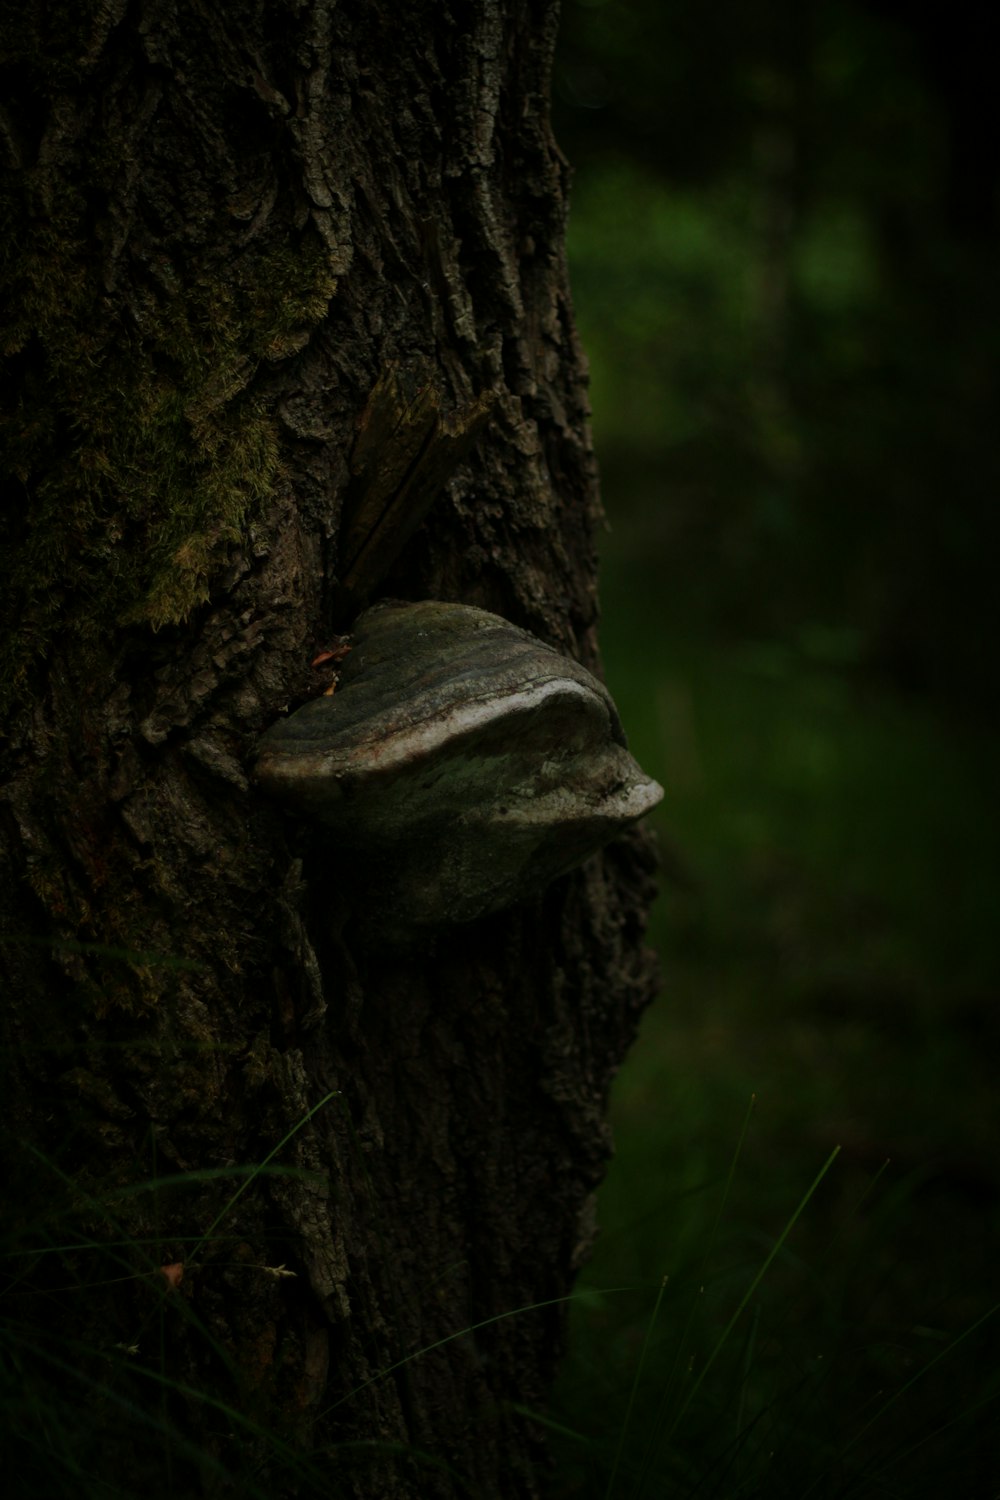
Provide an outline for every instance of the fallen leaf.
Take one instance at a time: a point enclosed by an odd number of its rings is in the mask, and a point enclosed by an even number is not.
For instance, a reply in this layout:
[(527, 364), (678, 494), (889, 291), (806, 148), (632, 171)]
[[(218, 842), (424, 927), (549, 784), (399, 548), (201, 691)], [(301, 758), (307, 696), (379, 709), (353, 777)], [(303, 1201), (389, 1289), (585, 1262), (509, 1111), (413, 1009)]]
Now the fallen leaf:
[(334, 644), (329, 647), (322, 648), (313, 659), (311, 665), (316, 668), (330, 661), (342, 661), (351, 650), (351, 646), (347, 637), (334, 639)]

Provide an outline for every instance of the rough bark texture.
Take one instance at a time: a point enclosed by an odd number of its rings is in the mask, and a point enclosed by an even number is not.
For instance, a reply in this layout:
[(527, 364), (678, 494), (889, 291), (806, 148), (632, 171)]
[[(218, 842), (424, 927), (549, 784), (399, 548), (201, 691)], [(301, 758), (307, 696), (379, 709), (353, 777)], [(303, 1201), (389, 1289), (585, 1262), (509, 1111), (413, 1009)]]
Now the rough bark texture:
[[(563, 1308), (507, 1313), (566, 1295), (589, 1236), (588, 1205), (608, 1151), (605, 1099), (652, 983), (641, 939), (650, 863), (641, 837), (623, 841), (539, 900), (399, 957), (357, 943), (345, 883), (328, 872), (321, 841), (260, 797), (246, 774), (257, 734), (326, 681), (309, 663), (365, 596), (455, 599), (493, 609), (595, 667), (595, 476), (563, 254), (567, 172), (548, 129), (546, 100), (556, 12), (540, 0), (458, 2), (100, 0), (5, 8), (2, 55), (4, 373), (4, 695), (0, 865), (8, 1166), (16, 1195), (9, 1246), (19, 1281), (0, 1301), (11, 1330), (28, 1328), (20, 1358), (22, 1462), (42, 1465), (59, 1429), (81, 1467), (64, 1484), (77, 1497), (96, 1473), (129, 1495), (534, 1496), (541, 1485), (536, 1430), (510, 1403), (541, 1406), (560, 1346)], [(58, 1466), (38, 1469), (34, 1493), (59, 1494)], [(157, 1267), (184, 1263), (178, 1288)]]

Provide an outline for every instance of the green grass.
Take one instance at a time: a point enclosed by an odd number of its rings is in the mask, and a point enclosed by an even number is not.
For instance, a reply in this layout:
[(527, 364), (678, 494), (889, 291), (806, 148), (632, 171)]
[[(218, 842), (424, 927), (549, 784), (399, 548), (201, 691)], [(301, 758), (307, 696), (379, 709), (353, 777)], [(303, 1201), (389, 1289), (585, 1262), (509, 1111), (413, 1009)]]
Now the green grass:
[[(0, 1235), (0, 1453), (11, 1494), (78, 1500), (233, 1493), (270, 1500), (280, 1474), (283, 1494), (330, 1497), (364, 1493), (368, 1465), (396, 1463), (407, 1493), (416, 1493), (429, 1470), (448, 1476), (449, 1493), (474, 1497), (477, 1492), (444, 1454), (370, 1435), (312, 1445), (290, 1428), (277, 1383), (281, 1359), (243, 1362), (249, 1348), (212, 1329), (205, 1317), (223, 1282), (253, 1298), (264, 1280), (281, 1281), (298, 1275), (278, 1259), (296, 1248), (288, 1239), (248, 1231), (241, 1211), (275, 1178), (316, 1181), (316, 1174), (281, 1164), (285, 1149), (328, 1106), (347, 1107), (334, 1090), (298, 1120), (257, 1163), (148, 1177), (125, 1185), (84, 1186), (55, 1160), (25, 1142), (35, 1195)], [(507, 1319), (520, 1319), (575, 1299), (563, 1296), (503, 1311), (393, 1359), (315, 1415), (319, 1424), (343, 1407), (350, 1427), (350, 1404), (369, 1388), (447, 1345)], [(201, 1231), (179, 1235), (158, 1232), (161, 1222), (192, 1218), (205, 1214)], [(129, 1232), (138, 1212), (152, 1226), (148, 1234)], [(187, 1347), (184, 1379), (176, 1374), (178, 1347)], [(88, 1320), (86, 1309), (107, 1293), (100, 1315)]]
[[(366, 1482), (364, 1465), (396, 1459), (404, 1473), (438, 1469), (451, 1477), (456, 1495), (472, 1492), (443, 1456), (377, 1437), (309, 1445), (292, 1427), (278, 1387), (280, 1352), (271, 1370), (254, 1360), (245, 1365), (232, 1338), (213, 1333), (202, 1315), (204, 1298), (188, 1296), (191, 1284), (207, 1277), (218, 1295), (219, 1277), (253, 1295), (262, 1280), (282, 1281), (298, 1275), (276, 1259), (291, 1243), (248, 1232), (237, 1207), (275, 1178), (315, 1180), (316, 1175), (280, 1164), (290, 1142), (341, 1094), (333, 1090), (300, 1118), (258, 1163), (151, 1177), (124, 1187), (85, 1189), (54, 1160), (24, 1143), (32, 1159), (37, 1202), (25, 1204), (0, 1239), (0, 1444), (8, 1493), (77, 1500), (237, 1493), (259, 1500), (272, 1500), (277, 1474), (284, 1493), (308, 1496), (356, 1495)], [(201, 1233), (137, 1236), (127, 1228), (129, 1209), (148, 1203), (152, 1221), (180, 1216), (183, 1204), (212, 1205)], [(343, 1398), (348, 1403), (365, 1388), (451, 1339), (444, 1339), (382, 1369)], [(106, 1317), (88, 1325), (86, 1306), (109, 1286), (122, 1300), (102, 1303)], [(177, 1349), (186, 1345), (188, 1378), (177, 1378)]]
[[(255, 1480), (253, 1460), (246, 1456), (236, 1465), (187, 1437), (178, 1414), (186, 1405), (208, 1414), (232, 1451), (277, 1456), (305, 1493), (330, 1493), (328, 1475), (296, 1444), (254, 1419), (252, 1387), (226, 1348), (212, 1335), (179, 1287), (210, 1263), (211, 1271), (254, 1280), (295, 1276), (283, 1264), (254, 1262), (244, 1238), (230, 1224), (238, 1202), (270, 1177), (306, 1175), (274, 1162), (293, 1138), (338, 1095), (327, 1094), (286, 1133), (259, 1164), (193, 1171), (91, 1190), (28, 1142), (21, 1149), (32, 1158), (36, 1203), (21, 1201), (0, 1242), (0, 1421), (9, 1492), (88, 1500), (139, 1493), (133, 1484), (145, 1465), (152, 1494), (186, 1494), (194, 1473), (207, 1494), (238, 1484), (240, 1493), (264, 1499), (267, 1493)], [(138, 1239), (126, 1226), (127, 1211), (143, 1199), (151, 1204), (154, 1223), (165, 1206), (206, 1193), (219, 1205), (201, 1233), (167, 1239), (155, 1233)], [(198, 1387), (171, 1376), (168, 1347), (179, 1331), (201, 1347), (200, 1365), (213, 1371)], [(87, 1328), (86, 1305), (110, 1285), (123, 1293), (118, 1322)], [(130, 1454), (131, 1480), (118, 1475), (112, 1455)]]
[[(560, 1440), (552, 1497), (958, 1495), (992, 1500), (1000, 1491), (1000, 1278), (994, 1262), (1000, 1221), (995, 1068), (1000, 1031), (995, 1005), (998, 813), (989, 793), (998, 735), (896, 696), (860, 671), (838, 633), (814, 627), (778, 642), (682, 632), (665, 577), (638, 561), (656, 552), (625, 529), (605, 578), (603, 639), (608, 677), (639, 760), (667, 789), (657, 821), (665, 863), (651, 937), (662, 956), (664, 988), (618, 1081), (612, 1107), (618, 1154), (599, 1198), (600, 1237), (573, 1313), (571, 1350), (551, 1414), (558, 1426), (586, 1437)], [(635, 1286), (634, 1298), (602, 1299), (601, 1286)], [(803, 1194), (825, 1163), (829, 1169), (808, 1205)], [(743, 1140), (740, 1123), (752, 1094), (757, 1102)]]

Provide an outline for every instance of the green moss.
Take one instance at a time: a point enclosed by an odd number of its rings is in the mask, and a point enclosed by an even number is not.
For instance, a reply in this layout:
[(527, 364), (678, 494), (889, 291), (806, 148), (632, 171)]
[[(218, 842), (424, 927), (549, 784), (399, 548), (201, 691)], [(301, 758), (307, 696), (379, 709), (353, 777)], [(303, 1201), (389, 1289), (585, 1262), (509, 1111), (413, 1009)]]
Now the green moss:
[(224, 245), (179, 268), (164, 251), (138, 271), (128, 293), (131, 316), (104, 290), (100, 248), (85, 231), (85, 195), (63, 195), (53, 213), (38, 207), (42, 186), (26, 171), (0, 206), (0, 294), (15, 313), (4, 330), (2, 352), (10, 362), (0, 412), (0, 443), (9, 498), (0, 518), (5, 613), (0, 710), (26, 691), (32, 667), (58, 630), (107, 639), (120, 626), (145, 623), (155, 629), (183, 621), (209, 597), (212, 576), (279, 478), (279, 436), (259, 378), (265, 365), (294, 354), (323, 316), (337, 285), (319, 237), (246, 247), (223, 260)]

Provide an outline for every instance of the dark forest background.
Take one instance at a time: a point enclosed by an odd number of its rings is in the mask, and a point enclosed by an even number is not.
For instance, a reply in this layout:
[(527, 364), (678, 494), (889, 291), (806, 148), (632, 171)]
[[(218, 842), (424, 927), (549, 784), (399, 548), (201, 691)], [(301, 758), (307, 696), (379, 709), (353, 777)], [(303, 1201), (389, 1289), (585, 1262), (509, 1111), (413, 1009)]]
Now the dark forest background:
[[(609, 526), (604, 542), (602, 641), (608, 675), (639, 758), (667, 787), (659, 819), (664, 885), (655, 928), (665, 982), (614, 1096), (618, 1155), (598, 1202), (602, 1228), (554, 1417), (565, 1427), (556, 1495), (892, 1495), (1000, 1493), (998, 1342), (998, 881), (996, 607), (998, 165), (987, 23), (969, 6), (668, 0), (566, 0), (555, 86), (556, 135), (575, 169), (570, 248), (576, 310), (592, 373), (593, 418)], [(786, 1240), (781, 1236), (835, 1146), (841, 1150)]]

